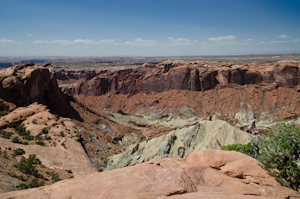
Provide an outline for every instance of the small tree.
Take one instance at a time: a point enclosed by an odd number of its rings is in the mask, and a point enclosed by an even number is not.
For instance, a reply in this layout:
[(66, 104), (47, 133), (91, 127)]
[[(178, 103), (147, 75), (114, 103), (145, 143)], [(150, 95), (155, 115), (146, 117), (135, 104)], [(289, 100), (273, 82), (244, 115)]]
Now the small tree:
[(261, 140), (260, 145), (261, 145), (259, 150), (260, 152), (258, 159), (265, 167), (270, 169), (274, 171), (277, 176), (283, 181), (282, 179), (292, 188), (295, 190), (298, 190), (300, 183), (300, 169), (296, 162), (300, 157), (300, 128), (295, 128), (295, 124), (288, 124), (283, 122), (276, 124), (275, 130), (269, 130), (265, 132), (267, 136)]

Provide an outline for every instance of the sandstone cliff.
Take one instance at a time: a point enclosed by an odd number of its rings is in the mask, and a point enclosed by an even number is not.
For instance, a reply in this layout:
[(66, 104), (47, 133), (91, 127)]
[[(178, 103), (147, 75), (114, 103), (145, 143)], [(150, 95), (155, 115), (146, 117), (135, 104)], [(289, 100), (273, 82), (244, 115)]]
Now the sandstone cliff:
[(8, 103), (16, 104), (14, 105), (19, 106), (26, 106), (34, 102), (37, 102), (46, 105), (52, 112), (66, 117), (73, 118), (80, 120), (78, 113), (71, 107), (70, 102), (71, 98), (68, 97), (62, 93), (58, 87), (55, 75), (55, 72), (51, 64), (46, 64), (42, 66), (37, 66), (32, 62), (27, 64), (14, 66), (0, 71), (0, 98)]
[[(98, 110), (110, 112), (121, 110), (126, 113), (142, 115), (146, 114), (151, 115), (156, 114), (158, 118), (166, 114), (191, 116), (196, 115), (201, 118), (208, 118), (215, 115), (233, 124), (240, 122), (239, 118), (243, 117), (249, 124), (255, 120), (256, 124), (260, 123), (269, 125), (282, 119), (296, 119), (300, 114), (300, 108), (298, 107), (300, 102), (299, 83), (299, 62), (289, 60), (272, 63), (256, 62), (246, 64), (242, 64), (226, 62), (208, 62), (200, 61), (196, 62), (168, 61), (156, 65), (150, 64), (145, 64), (140, 67), (135, 69), (117, 70), (99, 70), (88, 74), (93, 74), (88, 77), (87, 74), (80, 71), (61, 71), (57, 73), (59, 85), (65, 93), (69, 94), (85, 104)], [(243, 116), (237, 116), (235, 115), (242, 112)]]

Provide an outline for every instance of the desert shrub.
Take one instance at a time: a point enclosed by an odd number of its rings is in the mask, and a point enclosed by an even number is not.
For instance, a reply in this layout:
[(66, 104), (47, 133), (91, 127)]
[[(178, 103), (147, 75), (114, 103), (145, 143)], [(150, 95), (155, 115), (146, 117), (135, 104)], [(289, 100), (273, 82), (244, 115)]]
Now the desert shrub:
[(51, 180), (54, 182), (56, 182), (60, 180), (59, 178), (59, 174), (53, 171), (51, 173), (50, 171)]
[(34, 143), (41, 146), (44, 146), (44, 142), (42, 141), (38, 141)]
[(70, 177), (67, 178), (70, 179), (74, 178), (74, 176), (70, 176)]
[(34, 136), (28, 135), (27, 135), (22, 138), (28, 141), (33, 140), (34, 140)]
[(15, 136), (12, 140), (13, 143), (22, 143), (18, 136)]
[(289, 124), (283, 122), (276, 124), (275, 130), (269, 130), (265, 132), (266, 136), (262, 140), (260, 146), (260, 154), (258, 160), (267, 168), (273, 171), (279, 178), (283, 185), (287, 185), (295, 190), (298, 190), (300, 183), (300, 169), (297, 163), (300, 157), (300, 129), (295, 127), (295, 124)]
[(23, 141), (22, 144), (24, 145), (28, 145), (28, 141)]
[(43, 181), (39, 181), (39, 179), (35, 178), (33, 179), (32, 179), (30, 183), (28, 185), (24, 183), (22, 183), (20, 184), (18, 189), (21, 190), (27, 189), (30, 188), (34, 188), (42, 186), (44, 186), (45, 182)]
[(48, 134), (48, 130), (45, 128), (43, 128), (41, 133), (44, 134)]
[(35, 141), (42, 141), (42, 137), (40, 135), (36, 135), (35, 137)]
[(44, 138), (46, 140), (50, 140), (53, 139), (49, 136), (45, 135)]
[(12, 132), (10, 132), (2, 131), (1, 133), (3, 138), (10, 139), (12, 135)]
[(29, 186), (27, 184), (23, 183), (20, 184), (18, 189), (20, 190), (24, 190), (29, 188)]
[(69, 173), (72, 173), (72, 170), (65, 170)]
[(37, 158), (36, 157), (34, 154), (33, 154), (29, 155), (28, 159), (24, 158), (26, 157), (22, 157), (22, 159), (17, 164), (17, 168), (22, 172), (28, 175), (31, 175), (36, 176), (38, 172), (39, 171), (35, 170), (34, 164), (41, 164), (41, 161)]
[(33, 120), (32, 122), (33, 124), (37, 124), (36, 120)]
[(60, 131), (60, 136), (63, 137), (65, 136), (63, 131)]
[(32, 188), (41, 187), (39, 186), (44, 186), (45, 182), (44, 181), (40, 181), (39, 183), (39, 179), (35, 178), (34, 179), (33, 178), (29, 184), (29, 187)]
[(30, 135), (30, 131), (26, 131), (25, 126), (24, 128), (24, 124), (20, 124), (22, 125), (19, 125), (14, 128), (17, 134), (19, 134), (21, 136), (29, 136)]
[(18, 147), (15, 151), (14, 149), (14, 153), (17, 155), (21, 155), (25, 154), (25, 151), (23, 149), (19, 148)]
[(61, 121), (61, 125), (64, 126), (65, 126), (65, 125), (64, 121)]
[(19, 148), (18, 147), (15, 151), (14, 149), (14, 153), (12, 155), (13, 158), (16, 156), (25, 154), (25, 151), (23, 149)]
[(250, 143), (246, 144), (233, 144), (225, 146), (222, 146), (221, 148), (222, 150), (235, 151), (243, 153), (252, 157), (254, 157), (254, 148), (252, 144)]
[(19, 125), (15, 123), (11, 123), (10, 126), (10, 127), (15, 129), (15, 128)]

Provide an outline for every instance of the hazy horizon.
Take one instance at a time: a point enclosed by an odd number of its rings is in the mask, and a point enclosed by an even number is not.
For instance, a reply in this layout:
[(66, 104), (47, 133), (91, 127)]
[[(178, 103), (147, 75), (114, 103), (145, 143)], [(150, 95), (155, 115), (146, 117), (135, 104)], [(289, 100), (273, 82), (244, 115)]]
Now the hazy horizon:
[(215, 56), (261, 54), (296, 53), (300, 53), (300, 1), (294, 0), (281, 1), (277, 0), (249, 0), (245, 1), (235, 0), (224, 1), (220, 0), (205, 1), (185, 0), (146, 1), (132, 0), (124, 1), (120, 0), (100, 1), (91, 0), (79, 1), (64, 0), (42, 1), (33, 0), (23, 1), (19, 0), (11, 1), (0, 0), (0, 56), (28, 57), (49, 56), (91, 56), (138, 57), (181, 56)]

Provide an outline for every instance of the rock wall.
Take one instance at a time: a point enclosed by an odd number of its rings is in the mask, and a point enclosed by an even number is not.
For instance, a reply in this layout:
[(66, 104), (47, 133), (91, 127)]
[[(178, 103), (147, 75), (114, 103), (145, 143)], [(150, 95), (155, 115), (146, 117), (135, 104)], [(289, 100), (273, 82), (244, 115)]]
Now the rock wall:
[(253, 84), (269, 84), (276, 83), (275, 87), (282, 86), (293, 87), (299, 83), (299, 62), (287, 61), (288, 62), (267, 63), (253, 62), (255, 63), (240, 65), (227, 65), (223, 63), (197, 62), (192, 63), (179, 61), (166, 61), (155, 66), (146, 64), (137, 69), (130, 69), (115, 71), (111, 71), (107, 70), (95, 72), (89, 71), (88, 72), (82, 71), (59, 71), (56, 75), (59, 80), (84, 79), (76, 84), (64, 84), (62, 87), (65, 92), (72, 95), (77, 95), (82, 94), (90, 96), (99, 96), (109, 92), (120, 94), (130, 94), (156, 92), (162, 92), (170, 90), (181, 90), (204, 91), (212, 89), (219, 85), (222, 87), (226, 87), (232, 84), (242, 85)]
[(27, 64), (14, 66), (0, 71), (0, 98), (4, 100), (17, 106), (26, 106), (34, 102), (37, 102), (48, 106), (53, 113), (59, 114), (63, 116), (73, 118), (80, 119), (79, 115), (73, 109), (70, 105), (71, 98), (60, 91), (56, 80), (54, 68), (49, 63), (42, 66), (37, 66), (32, 62)]

